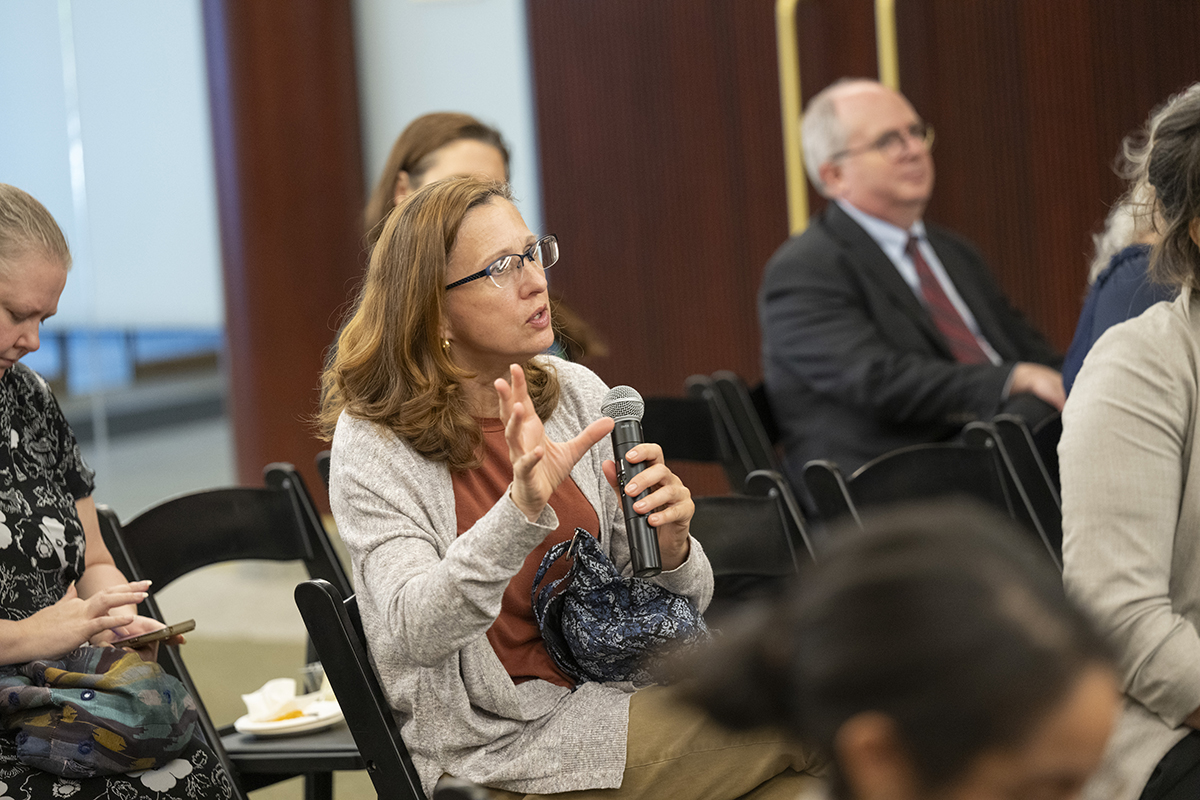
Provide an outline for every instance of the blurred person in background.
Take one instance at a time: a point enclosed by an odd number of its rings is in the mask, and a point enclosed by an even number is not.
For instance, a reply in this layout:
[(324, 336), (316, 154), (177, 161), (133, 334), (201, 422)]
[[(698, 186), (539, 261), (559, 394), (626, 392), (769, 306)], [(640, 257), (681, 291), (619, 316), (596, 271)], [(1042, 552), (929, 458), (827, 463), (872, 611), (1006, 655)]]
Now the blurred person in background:
[(802, 233), (784, 242), (768, 262), (759, 296), (764, 383), (783, 438), (787, 471), (803, 497), (802, 471), (810, 459), (833, 459), (846, 475), (876, 457), (900, 447), (950, 439), (968, 423), (1006, 411), (1023, 414), (1031, 426), (1062, 408), (1061, 358), (1005, 296), (978, 251), (958, 235), (922, 220), (934, 187), (933, 129), (901, 94), (874, 80), (841, 80), (818, 93), (807, 105), (801, 127), (809, 181), (830, 201)]
[(753, 608), (711, 652), (703, 653), (689, 671), (698, 675), (690, 696), (723, 723), (736, 728), (773, 724), (823, 753), (831, 763), (828, 785), (811, 784), (802, 796), (806, 800), (1067, 800), (1076, 797), (1101, 758), (1119, 708), (1119, 687), (1106, 647), (1085, 617), (1065, 597), (1057, 571), (1009, 520), (977, 505), (931, 504), (877, 511), (861, 531), (844, 530), (788, 595)]
[[(509, 182), (510, 152), (500, 132), (467, 114), (450, 112), (434, 112), (418, 117), (409, 124), (396, 140), (368, 201), (364, 214), (367, 241), (373, 247), (385, 219), (397, 203), (426, 184), (448, 177), (469, 175), (499, 182)], [(591, 326), (552, 292), (555, 339), (550, 352), (577, 363), (605, 357), (609, 349)]]
[(1154, 216), (1154, 193), (1147, 176), (1149, 144), (1165, 110), (1165, 106), (1152, 113), (1143, 129), (1124, 138), (1115, 171), (1129, 183), (1128, 189), (1107, 216), (1103, 232), (1093, 237), (1095, 249), (1088, 276), (1089, 288), (1075, 333), (1063, 364), (1064, 390), (1069, 393), (1086, 356), (1099, 337), (1111, 326), (1140, 314), (1157, 302), (1174, 300), (1178, 288), (1151, 281), (1148, 271), (1151, 247), (1158, 239)]

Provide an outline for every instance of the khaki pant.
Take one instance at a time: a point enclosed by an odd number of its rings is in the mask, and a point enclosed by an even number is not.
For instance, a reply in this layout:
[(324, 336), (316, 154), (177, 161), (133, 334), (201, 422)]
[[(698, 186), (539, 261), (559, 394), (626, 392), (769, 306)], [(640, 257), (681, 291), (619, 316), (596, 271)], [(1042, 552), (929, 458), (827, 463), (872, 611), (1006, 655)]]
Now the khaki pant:
[(793, 800), (823, 772), (818, 761), (776, 731), (767, 729), (739, 732), (729, 731), (715, 724), (702, 712), (679, 700), (673, 688), (652, 687), (636, 692), (631, 699), (625, 772), (620, 788), (573, 791), (550, 795), (524, 795), (496, 789), (489, 790), (501, 800), (536, 800), (543, 797), (582, 800)]

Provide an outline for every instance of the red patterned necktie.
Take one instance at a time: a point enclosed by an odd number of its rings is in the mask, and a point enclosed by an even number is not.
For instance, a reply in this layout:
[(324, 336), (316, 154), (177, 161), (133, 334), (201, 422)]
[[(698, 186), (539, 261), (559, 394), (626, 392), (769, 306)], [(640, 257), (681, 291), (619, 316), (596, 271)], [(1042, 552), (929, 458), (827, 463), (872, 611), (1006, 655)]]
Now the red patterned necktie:
[(917, 237), (911, 235), (905, 248), (916, 269), (926, 306), (935, 324), (946, 340), (957, 362), (965, 364), (990, 363), (990, 360), (933, 273), (920, 251)]

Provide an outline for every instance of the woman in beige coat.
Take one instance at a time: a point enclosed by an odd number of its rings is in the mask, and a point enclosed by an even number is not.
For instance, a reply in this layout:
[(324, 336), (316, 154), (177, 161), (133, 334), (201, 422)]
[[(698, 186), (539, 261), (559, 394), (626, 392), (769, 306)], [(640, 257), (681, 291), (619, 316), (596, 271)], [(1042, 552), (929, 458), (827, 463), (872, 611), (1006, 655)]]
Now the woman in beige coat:
[(1170, 100), (1151, 142), (1148, 177), (1157, 194), (1158, 226), (1163, 238), (1151, 255), (1152, 275), (1181, 289), (1178, 299), (1153, 306), (1141, 316), (1113, 327), (1102, 336), (1086, 359), (1063, 414), (1064, 432), (1059, 448), (1063, 484), (1064, 578), (1069, 594), (1090, 609), (1115, 650), (1127, 697), (1104, 764), (1084, 796), (1112, 800), (1200, 797), (1200, 615), (1200, 449), (1196, 445), (1200, 398), (1200, 269), (1200, 83)]

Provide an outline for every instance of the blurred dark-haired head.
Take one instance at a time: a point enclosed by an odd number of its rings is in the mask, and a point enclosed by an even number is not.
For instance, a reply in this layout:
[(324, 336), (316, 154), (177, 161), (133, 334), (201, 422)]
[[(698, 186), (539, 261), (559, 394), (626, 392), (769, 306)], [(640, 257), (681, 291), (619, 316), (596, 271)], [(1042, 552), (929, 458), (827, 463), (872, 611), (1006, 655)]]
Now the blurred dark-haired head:
[[(1065, 598), (1058, 573), (1011, 522), (975, 504), (928, 504), (887, 510), (867, 522), (867, 532), (840, 531), (819, 565), (803, 575), (792, 594), (755, 609), (704, 658), (695, 698), (721, 722), (733, 727), (780, 725), (799, 740), (821, 748), (833, 759), (835, 795), (852, 798), (861, 775), (852, 734), (863, 729), (881, 731), (910, 770), (919, 797), (962, 781), (984, 753), (1018, 748), (1068, 699), (1088, 674), (1100, 675), (1098, 717), (1111, 725), (1117, 693), (1106, 649), (1086, 619)], [(1096, 762), (1108, 733), (1101, 725)]]

